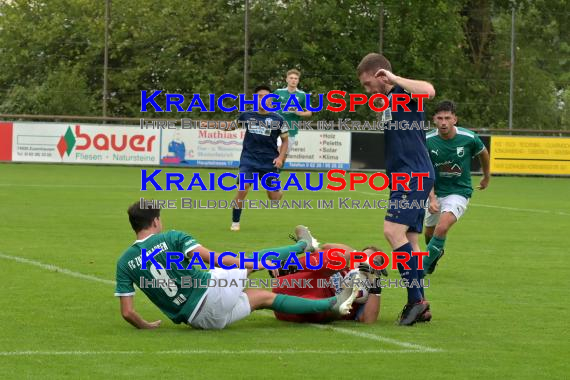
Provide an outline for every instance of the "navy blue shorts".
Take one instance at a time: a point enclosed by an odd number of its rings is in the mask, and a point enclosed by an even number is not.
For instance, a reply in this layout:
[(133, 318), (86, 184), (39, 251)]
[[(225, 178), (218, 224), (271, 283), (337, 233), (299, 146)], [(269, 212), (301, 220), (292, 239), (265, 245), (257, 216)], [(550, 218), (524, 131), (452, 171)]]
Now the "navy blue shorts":
[[(248, 166), (239, 166), (239, 173), (243, 173), (244, 179), (249, 180), (254, 180), (254, 173), (257, 173), (258, 180), (261, 181), (263, 180), (263, 176), (269, 173), (273, 174), (266, 176), (264, 183), (267, 188), (272, 187), (276, 187), (278, 184), (272, 184), (272, 182), (279, 179), (279, 169), (269, 170), (264, 170), (256, 169), (252, 167)], [(260, 190), (264, 189), (267, 190), (264, 186), (260, 186)], [(268, 190), (271, 191), (279, 191), (279, 188), (274, 190)], [(238, 176), (237, 182), (239, 186), (239, 174)]]
[(411, 191), (406, 191), (402, 190), (402, 185), (398, 186), (398, 190), (390, 192), (389, 207), (385, 216), (385, 220), (396, 223), (409, 226), (408, 232), (414, 232), (421, 233), (423, 229), (423, 223), (426, 211), (424, 207), (434, 184), (434, 180), (430, 178), (423, 178), (423, 191), (418, 191), (418, 178), (414, 177), (410, 181), (408, 185)]

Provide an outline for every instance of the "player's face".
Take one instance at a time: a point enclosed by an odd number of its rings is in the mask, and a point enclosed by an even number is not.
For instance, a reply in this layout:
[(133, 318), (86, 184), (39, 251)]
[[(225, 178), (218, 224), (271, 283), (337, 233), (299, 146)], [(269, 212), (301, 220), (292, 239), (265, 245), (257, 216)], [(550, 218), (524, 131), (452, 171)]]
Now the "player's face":
[(299, 80), (299, 76), (295, 74), (291, 74), (287, 76), (286, 81), (289, 87), (295, 88), (298, 86)]
[(364, 72), (360, 75), (359, 79), (361, 84), (364, 88), (367, 93), (371, 94), (382, 93), (386, 93), (386, 87), (382, 81), (374, 76), (373, 74)]
[[(270, 93), (269, 91), (265, 90), (261, 90), (257, 92), (258, 98), (258, 102), (259, 108), (258, 106), (259, 111), (263, 111), (263, 107), (262, 106), (263, 102), (263, 98)], [(267, 98), (265, 102), (265, 107), (272, 107), (271, 103), (272, 99), (271, 98)]]
[(448, 111), (439, 111), (433, 118), (436, 125), (438, 129), (438, 132), (443, 136), (447, 136), (450, 132), (452, 127), (456, 124), (457, 120), (456, 116), (452, 112)]

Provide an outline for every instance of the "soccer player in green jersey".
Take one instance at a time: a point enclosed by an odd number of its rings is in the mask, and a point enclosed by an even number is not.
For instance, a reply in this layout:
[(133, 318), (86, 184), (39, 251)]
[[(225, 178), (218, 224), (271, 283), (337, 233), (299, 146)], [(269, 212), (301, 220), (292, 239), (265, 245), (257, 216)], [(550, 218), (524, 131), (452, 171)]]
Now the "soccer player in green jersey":
[[(289, 143), (287, 153), (288, 154), (295, 143), (298, 133), (298, 129), (296, 125), (301, 119), (301, 117), (308, 117), (312, 116), (312, 111), (305, 111), (306, 107), (306, 93), (298, 88), (300, 73), (297, 69), (292, 69), (287, 72), (286, 82), (288, 87), (275, 90), (274, 93), (279, 96), (280, 108), (281, 108), (277, 113), (281, 115), (287, 123), (289, 128)], [(289, 110), (283, 110), (289, 101), (290, 97), (296, 97), (297, 100), (303, 111), (299, 111), (295, 106), (289, 108)]]
[[(137, 239), (122, 255), (117, 263), (115, 296), (120, 297), (121, 314), (126, 321), (140, 329), (155, 329), (161, 324), (160, 320), (149, 322), (142, 318), (135, 310), (133, 297), (135, 293), (134, 283), (165, 314), (175, 323), (186, 323), (196, 328), (207, 329), (220, 329), (249, 315), (252, 310), (268, 308), (278, 312), (300, 314), (330, 311), (343, 315), (348, 314), (352, 303), (358, 293), (357, 287), (351, 294), (342, 294), (324, 299), (314, 300), (279, 294), (259, 289), (244, 289), (247, 276), (252, 272), (255, 263), (245, 262), (246, 269), (224, 269), (218, 268), (208, 271), (198, 269), (190, 264), (195, 263), (194, 259), (198, 254), (204, 263), (209, 264), (211, 250), (204, 247), (191, 235), (177, 231), (162, 232), (162, 223), (160, 217), (160, 209), (147, 208), (146, 200), (144, 206), (137, 202), (128, 208), (129, 219)], [(317, 243), (306, 227), (298, 226), (295, 231), (298, 240), (295, 245), (259, 251), (260, 256), (267, 252), (278, 252), (277, 260), (283, 260), (288, 257), (290, 252), (300, 253), (306, 250), (311, 251)], [(163, 269), (158, 268), (154, 263), (144, 260), (148, 267), (142, 270), (142, 249), (146, 249), (145, 259), (154, 254), (154, 259)], [(240, 264), (239, 259), (226, 255), (222, 260), (224, 265)], [(166, 252), (177, 253), (182, 261), (168, 263)], [(218, 262), (219, 253), (213, 253), (215, 262)], [(207, 287), (209, 280), (214, 280), (212, 287)]]
[(448, 231), (461, 217), (465, 212), (473, 191), (471, 181), (471, 159), (478, 155), (484, 175), (477, 188), (481, 190), (487, 188), (490, 178), (490, 163), (489, 154), (483, 143), (475, 133), (467, 129), (456, 126), (457, 121), (455, 104), (450, 101), (443, 101), (438, 105), (433, 119), (438, 129), (428, 133), (426, 137), (429, 154), (436, 173), (435, 187), (430, 193), (428, 210), (425, 220), (426, 229), (425, 236), (429, 256), (424, 258), (423, 265), (428, 274), (433, 273), (438, 262), (444, 253), (444, 245)]

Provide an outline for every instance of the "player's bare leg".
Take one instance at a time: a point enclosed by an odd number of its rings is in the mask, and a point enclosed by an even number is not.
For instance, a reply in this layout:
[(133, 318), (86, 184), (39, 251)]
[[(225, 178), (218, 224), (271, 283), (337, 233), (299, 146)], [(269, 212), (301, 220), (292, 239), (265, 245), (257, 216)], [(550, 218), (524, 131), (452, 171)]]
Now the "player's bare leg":
[(434, 235), (440, 237), (446, 237), (447, 234), (449, 230), (457, 221), (457, 219), (453, 213), (449, 212), (446, 212), (442, 213), (439, 221), (436, 227), (435, 228)]
[(249, 190), (251, 188), (251, 184), (247, 183), (244, 186), (244, 190), (239, 190), (239, 186), (236, 196), (233, 200), (237, 203), (238, 207), (233, 209), (231, 231), (240, 231), (240, 222), (241, 213), (243, 206), (243, 202), (246, 198)]
[(434, 234), (435, 228), (435, 226), (426, 226), (424, 230), (425, 244), (428, 245), (430, 241)]
[(277, 200), (278, 201), (282, 199), (283, 197), (283, 193), (280, 189), (279, 191), (267, 191), (268, 200), (269, 199), (273, 201)]

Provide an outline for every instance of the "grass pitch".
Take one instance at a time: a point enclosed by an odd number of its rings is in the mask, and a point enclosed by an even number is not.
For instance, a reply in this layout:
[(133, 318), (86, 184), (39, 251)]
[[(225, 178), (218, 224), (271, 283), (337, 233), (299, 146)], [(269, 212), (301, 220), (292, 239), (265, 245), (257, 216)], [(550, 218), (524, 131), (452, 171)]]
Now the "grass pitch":
[[(380, 320), (372, 326), (340, 321), (326, 326), (289, 324), (275, 320), (270, 312), (258, 312), (222, 331), (199, 331), (169, 322), (139, 291), (135, 299), (137, 311), (147, 320), (163, 319), (163, 325), (155, 331), (138, 331), (122, 320), (113, 290), (116, 259), (134, 239), (126, 215), (127, 206), (142, 196), (158, 199), (231, 199), (234, 194), (219, 190), (214, 192), (140, 192), (140, 168), (51, 165), (1, 164), (0, 171), (0, 274), (2, 294), (0, 298), (0, 378), (226, 378), (390, 378), (413, 377), (441, 379), (477, 378), (567, 378), (567, 362), (570, 351), (568, 291), (568, 256), (570, 217), (570, 179), (493, 177), (488, 191), (476, 191), (465, 217), (450, 231), (445, 254), (426, 291), (434, 316), (433, 322), (405, 328), (393, 324), (405, 301), (405, 289), (384, 289)], [(242, 217), (242, 232), (230, 233), (231, 210), (162, 210), (164, 229), (174, 228), (192, 233), (207, 247), (217, 250), (248, 251), (290, 243), (286, 237), (296, 224), (307, 224), (321, 242), (343, 242), (359, 248), (372, 243), (389, 250), (381, 231), (384, 210), (339, 210), (336, 204), (333, 210), (245, 210)], [(320, 199), (337, 201), (340, 196), (363, 200), (387, 196), (362, 186), (355, 192), (286, 192), (286, 199)], [(266, 199), (264, 192), (252, 192), (249, 199)], [(166, 169), (191, 175), (192, 169)], [(390, 276), (398, 279), (397, 271), (391, 271)]]

